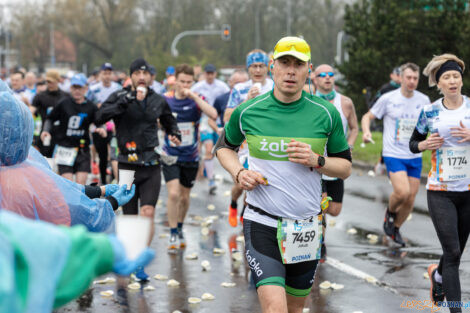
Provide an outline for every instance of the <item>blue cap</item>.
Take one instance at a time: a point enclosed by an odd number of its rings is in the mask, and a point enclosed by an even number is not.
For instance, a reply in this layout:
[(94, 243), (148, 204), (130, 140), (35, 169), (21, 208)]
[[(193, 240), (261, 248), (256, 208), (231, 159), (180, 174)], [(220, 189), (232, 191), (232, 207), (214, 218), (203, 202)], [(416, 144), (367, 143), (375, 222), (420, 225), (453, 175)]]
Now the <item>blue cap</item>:
[(152, 76), (155, 75), (156, 75), (156, 70), (154, 66), (150, 65), (149, 68), (149, 72)]
[(83, 87), (87, 85), (87, 79), (85, 75), (81, 73), (77, 74), (76, 74), (70, 79), (71, 86), (78, 86)]
[(103, 71), (106, 70), (110, 70), (112, 71), (113, 69), (112, 64), (108, 62), (104, 63), (101, 67), (102, 72)]
[(172, 75), (176, 74), (175, 73), (175, 68), (172, 66), (168, 66), (166, 70), (166, 73)]
[(204, 68), (204, 71), (209, 73), (214, 72), (216, 72), (216, 68), (215, 65), (211, 64), (207, 64)]

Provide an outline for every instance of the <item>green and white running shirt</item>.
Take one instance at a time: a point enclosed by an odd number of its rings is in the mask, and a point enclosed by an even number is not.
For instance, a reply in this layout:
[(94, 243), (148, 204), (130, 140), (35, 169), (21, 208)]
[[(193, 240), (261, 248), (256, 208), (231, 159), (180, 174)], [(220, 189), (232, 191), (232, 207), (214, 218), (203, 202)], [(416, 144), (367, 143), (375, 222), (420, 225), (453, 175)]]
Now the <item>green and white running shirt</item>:
[[(246, 139), (248, 144), (250, 169), (261, 173), (268, 181), (268, 186), (260, 185), (247, 193), (247, 203), (259, 208), (275, 216), (297, 219), (305, 219), (320, 213), (321, 189), (321, 174), (314, 169), (289, 161), (286, 149), (291, 139), (309, 144), (314, 152), (321, 155), (341, 152), (349, 149), (343, 130), (340, 114), (332, 104), (316, 96), (303, 92), (300, 99), (292, 103), (282, 103), (274, 97), (273, 91), (250, 100), (237, 107), (225, 127), (227, 141), (234, 145), (239, 145)], [(256, 218), (257, 222), (270, 225), (274, 223), (260, 220)]]

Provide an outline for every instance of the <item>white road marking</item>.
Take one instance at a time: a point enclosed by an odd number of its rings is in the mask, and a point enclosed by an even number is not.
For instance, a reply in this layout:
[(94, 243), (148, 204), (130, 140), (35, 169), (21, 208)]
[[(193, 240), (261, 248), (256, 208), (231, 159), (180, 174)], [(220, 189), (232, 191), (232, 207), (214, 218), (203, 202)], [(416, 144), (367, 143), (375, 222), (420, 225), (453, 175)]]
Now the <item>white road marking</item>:
[(387, 284), (387, 283), (379, 281), (378, 279), (373, 276), (351, 266), (331, 257), (327, 257), (327, 258), (325, 263), (342, 272), (360, 279), (365, 281), (369, 283), (383, 288), (392, 292), (393, 293), (398, 294), (398, 291)]

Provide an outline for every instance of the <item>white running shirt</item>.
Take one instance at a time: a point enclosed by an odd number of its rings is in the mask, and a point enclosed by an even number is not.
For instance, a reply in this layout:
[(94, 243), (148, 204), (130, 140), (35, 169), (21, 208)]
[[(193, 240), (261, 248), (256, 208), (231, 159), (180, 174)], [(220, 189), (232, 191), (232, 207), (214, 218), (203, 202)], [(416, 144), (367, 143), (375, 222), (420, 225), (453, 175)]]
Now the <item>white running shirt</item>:
[[(221, 95), (230, 91), (230, 89), (227, 84), (222, 81), (216, 78), (212, 84), (208, 84), (206, 80), (201, 81), (195, 84), (191, 87), (191, 91), (204, 96), (206, 102), (213, 106), (216, 98)], [(208, 132), (213, 132), (212, 128), (208, 124), (208, 119), (207, 115), (203, 114), (201, 119), (200, 126), (200, 131), (203, 132), (203, 131)]]
[(121, 85), (115, 82), (111, 82), (111, 83), (109, 87), (105, 87), (102, 82), (98, 82), (90, 87), (91, 92), (94, 94), (94, 98), (99, 102), (97, 103), (104, 103), (111, 94), (116, 91), (122, 89)]
[[(470, 146), (470, 142), (457, 143), (461, 138), (451, 136), (451, 127), (460, 127), (460, 121), (466, 128), (470, 128), (470, 100), (465, 96), (463, 96), (463, 103), (459, 108), (452, 110), (447, 109), (442, 103), (443, 98), (439, 99), (433, 103), (424, 106), (419, 118), (416, 128), (420, 134), (437, 133), (444, 138), (444, 143), (441, 148), (456, 147), (466, 147)], [(460, 192), (470, 190), (470, 178), (450, 181), (438, 181), (437, 169), (443, 169), (441, 162), (446, 160), (439, 161), (439, 167), (437, 166), (438, 162), (437, 158), (436, 151), (432, 151), (431, 166), (426, 187), (428, 190), (447, 191), (453, 191)]]
[(415, 90), (411, 98), (407, 98), (403, 96), (400, 88), (387, 93), (380, 97), (370, 111), (376, 118), (384, 120), (383, 143), (383, 156), (404, 159), (412, 159), (421, 157), (421, 154), (415, 154), (410, 151), (409, 146), (409, 140), (417, 122), (420, 112), (425, 105), (430, 104), (429, 97), (420, 92)]

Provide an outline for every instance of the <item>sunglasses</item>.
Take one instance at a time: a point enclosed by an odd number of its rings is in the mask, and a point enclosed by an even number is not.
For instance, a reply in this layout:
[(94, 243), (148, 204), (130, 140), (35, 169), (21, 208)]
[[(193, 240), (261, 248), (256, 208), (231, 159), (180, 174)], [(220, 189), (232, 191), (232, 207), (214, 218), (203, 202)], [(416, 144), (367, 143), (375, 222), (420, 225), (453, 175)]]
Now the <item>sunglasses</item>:
[(334, 77), (335, 74), (332, 72), (322, 72), (318, 74), (317, 77), (325, 78), (328, 74), (329, 77)]
[(293, 47), (295, 51), (299, 51), (298, 52), (306, 54), (310, 53), (310, 49), (309, 45), (305, 42), (301, 41), (302, 42), (294, 41), (284, 41), (277, 44), (274, 49), (277, 53), (289, 51), (291, 51)]

